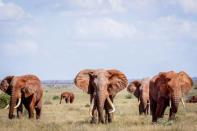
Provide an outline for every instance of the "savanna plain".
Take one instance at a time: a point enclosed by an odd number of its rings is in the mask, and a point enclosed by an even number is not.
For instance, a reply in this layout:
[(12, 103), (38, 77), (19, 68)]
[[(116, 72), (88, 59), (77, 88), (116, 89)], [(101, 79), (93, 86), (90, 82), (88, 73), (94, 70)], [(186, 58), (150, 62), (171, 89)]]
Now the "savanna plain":
[[(37, 131), (41, 130), (46, 131), (59, 131), (63, 130), (76, 131), (112, 131), (127, 131), (131, 130), (150, 131), (154, 131), (158, 130), (161, 131), (165, 130), (178, 131), (193, 131), (197, 130), (197, 104), (186, 103), (186, 109), (180, 103), (178, 112), (174, 122), (168, 122), (169, 106), (165, 112), (164, 118), (159, 120), (156, 124), (152, 124), (151, 115), (145, 116), (139, 116), (138, 111), (138, 102), (136, 98), (128, 93), (125, 89), (116, 95), (114, 100), (114, 104), (116, 109), (114, 116), (114, 122), (107, 124), (91, 124), (90, 121), (91, 119), (89, 113), (89, 95), (77, 88), (73, 85), (62, 85), (43, 85), (44, 89), (44, 97), (42, 115), (40, 120), (29, 120), (27, 112), (24, 108), (23, 115), (23, 119), (18, 119), (16, 118), (12, 120), (8, 120), (8, 109), (0, 109), (0, 131)], [(61, 105), (59, 103), (59, 98), (60, 94), (65, 91), (72, 91), (75, 95), (75, 99), (73, 104), (67, 104), (63, 100)], [(188, 96), (197, 95), (197, 85), (195, 84), (186, 97), (185, 95), (185, 101)]]

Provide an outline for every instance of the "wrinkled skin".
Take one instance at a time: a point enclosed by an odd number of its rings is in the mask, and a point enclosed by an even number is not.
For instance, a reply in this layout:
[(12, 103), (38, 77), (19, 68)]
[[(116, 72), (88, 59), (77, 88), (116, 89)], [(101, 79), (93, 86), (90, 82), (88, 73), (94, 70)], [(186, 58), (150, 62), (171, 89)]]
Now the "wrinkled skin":
[(74, 98), (75, 98), (73, 93), (71, 92), (64, 92), (61, 94), (60, 101), (60, 105), (63, 98), (64, 100), (65, 98), (66, 103), (73, 103), (74, 102)]
[[(14, 107), (18, 104), (16, 103), (20, 104), (17, 108), (17, 114), (18, 118), (20, 118), (22, 117), (23, 105), (22, 105), (23, 103), (25, 107), (29, 113), (29, 118), (34, 118), (34, 108), (36, 112), (36, 118), (39, 119), (41, 115), (43, 91), (39, 78), (33, 75), (25, 75), (23, 76), (8, 76), (4, 78), (1, 82), (0, 87), (1, 90), (9, 95), (11, 95), (10, 103), (9, 106), (10, 106), (9, 111), (9, 117), (10, 119), (14, 118), (13, 112), (14, 114)], [(21, 98), (21, 103), (18, 103), (18, 100), (19, 102)]]
[(189, 98), (185, 101), (188, 103), (197, 103), (197, 96), (193, 96)]
[(127, 86), (127, 91), (132, 94), (136, 97), (138, 98), (139, 104), (139, 113), (140, 115), (144, 113), (146, 115), (148, 114), (149, 106), (149, 86), (150, 80), (147, 78), (145, 78), (141, 80), (136, 80), (130, 83), (128, 87)]
[[(76, 86), (89, 94), (90, 94), (90, 101), (91, 105), (90, 109), (90, 113), (92, 116), (92, 121), (93, 123), (97, 123), (98, 119), (97, 120), (97, 115), (99, 119), (99, 122), (105, 123), (110, 122), (113, 120), (113, 113), (111, 113), (111, 108), (113, 112), (113, 100), (116, 94), (127, 86), (128, 82), (128, 81), (125, 75), (121, 72), (117, 70), (109, 70), (99, 69), (95, 70), (88, 69), (84, 70), (83, 70), (78, 73), (74, 81)], [(106, 116), (104, 119), (104, 111), (105, 109)]]
[(150, 87), (149, 91), (150, 95), (150, 106), (152, 114), (152, 120), (153, 122), (157, 122), (157, 119), (163, 117), (165, 110), (167, 106), (171, 105), (170, 109), (169, 120), (174, 120), (176, 112), (178, 111), (178, 106), (183, 96), (187, 94), (193, 85), (193, 82), (191, 78), (186, 73), (182, 71), (178, 73), (173, 72), (175, 71), (170, 71), (168, 72), (162, 72), (152, 78), (150, 82)]

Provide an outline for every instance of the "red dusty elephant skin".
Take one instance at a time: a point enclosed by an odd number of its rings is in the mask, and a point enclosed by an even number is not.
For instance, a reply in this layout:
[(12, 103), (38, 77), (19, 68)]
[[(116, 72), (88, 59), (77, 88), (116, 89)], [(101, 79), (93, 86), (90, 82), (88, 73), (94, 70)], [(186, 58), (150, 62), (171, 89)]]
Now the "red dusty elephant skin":
[(139, 104), (139, 114), (141, 115), (143, 112), (146, 116), (148, 114), (149, 106), (149, 86), (150, 80), (148, 78), (144, 78), (141, 80), (135, 80), (129, 84), (128, 88), (127, 86), (127, 91), (132, 94), (136, 96), (138, 98)]
[[(97, 111), (98, 109), (99, 118), (99, 122), (105, 123), (110, 122), (113, 120), (113, 113), (115, 110), (115, 108), (113, 104), (113, 100), (116, 94), (125, 88), (127, 87), (128, 81), (125, 75), (121, 72), (117, 70), (109, 70), (99, 69), (95, 70), (91, 69), (85, 69), (78, 73), (74, 81), (76, 86), (84, 91), (89, 94), (90, 94), (90, 104), (91, 102), (90, 109), (90, 115), (93, 116), (91, 121), (97, 123)], [(104, 111), (105, 109), (106, 116), (104, 119)], [(109, 110), (113, 109), (112, 110), (112, 111)]]
[(74, 101), (75, 96), (74, 95), (72, 92), (64, 92), (61, 94), (60, 101), (60, 105), (63, 98), (64, 100), (65, 98), (66, 103), (73, 103)]
[(11, 95), (9, 113), (9, 118), (11, 119), (15, 116), (13, 115), (14, 111), (14, 108), (17, 108), (17, 114), (18, 118), (21, 118), (22, 116), (23, 107), (22, 104), (24, 104), (25, 108), (28, 110), (29, 114), (29, 118), (34, 118), (34, 108), (36, 112), (36, 118), (39, 119), (41, 114), (42, 105), (43, 93), (43, 89), (40, 82), (39, 78), (33, 75), (25, 75), (23, 76), (8, 76), (6, 77), (1, 81), (0, 88), (2, 91), (10, 95)]
[(170, 106), (169, 120), (174, 120), (176, 112), (178, 111), (178, 107), (180, 100), (184, 106), (183, 96), (187, 94), (193, 85), (193, 82), (189, 75), (182, 71), (178, 73), (173, 72), (175, 71), (170, 71), (168, 72), (162, 72), (152, 78), (150, 82), (150, 107), (152, 114), (152, 121), (155, 122), (156, 122), (158, 118), (162, 118), (164, 114), (164, 112), (167, 106)]

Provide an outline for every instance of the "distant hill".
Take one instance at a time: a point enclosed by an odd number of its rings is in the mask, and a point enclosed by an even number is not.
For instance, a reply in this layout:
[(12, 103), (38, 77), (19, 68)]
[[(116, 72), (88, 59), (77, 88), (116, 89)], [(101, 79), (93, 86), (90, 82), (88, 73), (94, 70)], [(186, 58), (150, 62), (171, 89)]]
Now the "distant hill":
[(43, 84), (74, 84), (73, 80), (44, 80), (40, 82)]

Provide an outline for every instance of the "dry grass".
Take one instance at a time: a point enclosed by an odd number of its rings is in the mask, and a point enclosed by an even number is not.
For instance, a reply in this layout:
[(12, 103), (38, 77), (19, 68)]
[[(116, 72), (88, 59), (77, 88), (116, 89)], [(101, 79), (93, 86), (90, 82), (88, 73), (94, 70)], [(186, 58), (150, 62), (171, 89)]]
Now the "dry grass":
[[(87, 106), (89, 103), (89, 95), (88, 95), (80, 90), (75, 88), (70, 88), (56, 89), (52, 88), (50, 89), (46, 88), (44, 94), (44, 102), (49, 101), (52, 103), (50, 104), (43, 105), (42, 119), (38, 120), (29, 120), (27, 117), (27, 112), (23, 113), (26, 115), (21, 120), (17, 119), (11, 120), (8, 119), (8, 110), (4, 109), (0, 110), (0, 124), (1, 122), (0, 130), (3, 131), (19, 131), (17, 130), (24, 131), (35, 131), (39, 130), (48, 131), (68, 130), (70, 131), (74, 130), (75, 131), (87, 131), (91, 130), (98, 131), (104, 130), (105, 131), (112, 131), (110, 130), (116, 131), (123, 130), (121, 131), (134, 130), (147, 130), (145, 131), (153, 130), (166, 131), (164, 130), (185, 131), (191, 130), (189, 131), (197, 130), (197, 104), (186, 104), (185, 110), (180, 104), (179, 110), (176, 116), (176, 120), (172, 123), (167, 121), (168, 117), (169, 108), (166, 110), (164, 119), (159, 120), (158, 124), (152, 124), (151, 120), (151, 116), (139, 116), (138, 113), (137, 99), (126, 99), (125, 95), (129, 94), (125, 90), (121, 92), (116, 96), (115, 101), (116, 110), (115, 115), (115, 119), (112, 123), (103, 125), (101, 124), (96, 125), (94, 124), (90, 124), (90, 117), (88, 113), (89, 107)], [(64, 91), (71, 91), (75, 93), (75, 100), (73, 104), (66, 104), (64, 100), (60, 106), (59, 99), (53, 100), (53, 96), (58, 96)], [(197, 91), (193, 89), (190, 94), (194, 94), (197, 93)]]

